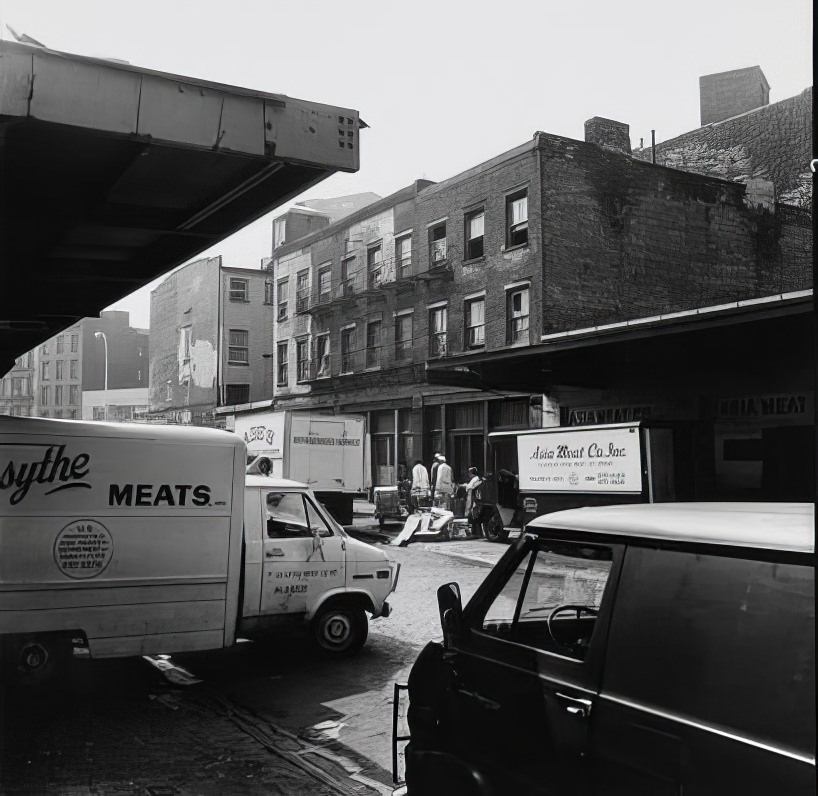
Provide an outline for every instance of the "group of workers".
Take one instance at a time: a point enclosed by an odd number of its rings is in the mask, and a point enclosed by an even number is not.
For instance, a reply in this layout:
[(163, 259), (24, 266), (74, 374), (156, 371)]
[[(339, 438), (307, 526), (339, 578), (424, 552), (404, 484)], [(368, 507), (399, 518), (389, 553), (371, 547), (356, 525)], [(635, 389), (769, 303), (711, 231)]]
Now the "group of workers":
[[(411, 473), (411, 509), (416, 512), (422, 506), (430, 504), (446, 510), (452, 510), (453, 500), (459, 487), (455, 482), (452, 468), (441, 453), (435, 453), (433, 463), (429, 471), (420, 460), (416, 460)], [(480, 527), (479, 519), (480, 507), (480, 488), (483, 482), (476, 467), (468, 467), (469, 480), (463, 487), (466, 499), (464, 516), (470, 520), (472, 525), (472, 533), (476, 534)]]

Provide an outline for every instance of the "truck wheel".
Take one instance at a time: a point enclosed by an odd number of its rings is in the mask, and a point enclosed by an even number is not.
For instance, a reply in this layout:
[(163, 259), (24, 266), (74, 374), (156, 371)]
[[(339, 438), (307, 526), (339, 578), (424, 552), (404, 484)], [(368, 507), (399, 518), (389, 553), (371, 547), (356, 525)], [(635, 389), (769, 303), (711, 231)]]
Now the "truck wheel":
[(350, 655), (359, 651), (366, 641), (368, 634), (368, 621), (364, 609), (353, 605), (337, 603), (321, 609), (312, 622), (312, 629), (314, 641), (322, 651), (338, 655)]
[(506, 541), (508, 537), (508, 533), (503, 526), (502, 520), (495, 512), (488, 520), (483, 523), (483, 528), (485, 536), (489, 541), (496, 542), (502, 542)]
[(23, 686), (38, 685), (54, 682), (65, 676), (72, 657), (73, 645), (70, 639), (57, 636), (43, 636), (18, 639), (9, 643), (6, 650), (5, 668), (9, 681)]

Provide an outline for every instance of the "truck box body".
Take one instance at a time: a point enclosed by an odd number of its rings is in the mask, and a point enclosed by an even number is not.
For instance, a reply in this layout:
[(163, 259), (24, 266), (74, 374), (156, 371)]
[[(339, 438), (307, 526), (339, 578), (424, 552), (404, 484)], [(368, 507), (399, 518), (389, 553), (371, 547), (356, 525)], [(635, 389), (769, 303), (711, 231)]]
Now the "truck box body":
[(354, 496), (364, 494), (366, 483), (366, 419), (360, 415), (340, 415), (310, 411), (283, 410), (239, 415), (235, 419), (235, 432), (247, 443), (248, 458), (268, 457), (272, 465), (271, 476), (307, 483), (340, 523), (349, 525), (352, 521), (352, 501)]
[(229, 433), (201, 428), (110, 424), (0, 417), (0, 635), (83, 632), (93, 657), (211, 649), (234, 642), (241, 569), (245, 445), (241, 439)]

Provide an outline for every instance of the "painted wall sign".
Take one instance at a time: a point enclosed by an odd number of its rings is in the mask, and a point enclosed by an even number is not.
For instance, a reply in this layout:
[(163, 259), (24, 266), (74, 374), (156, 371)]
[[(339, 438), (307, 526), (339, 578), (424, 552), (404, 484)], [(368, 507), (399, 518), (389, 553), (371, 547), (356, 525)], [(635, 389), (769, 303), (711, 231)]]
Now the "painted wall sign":
[(717, 401), (716, 408), (716, 416), (721, 419), (751, 419), (762, 420), (768, 418), (797, 417), (805, 417), (811, 410), (811, 402), (806, 394), (773, 394), (771, 395), (743, 396), (722, 398)]
[(522, 434), (517, 437), (519, 472), (520, 491), (543, 492), (641, 493), (642, 489), (641, 453), (640, 436), (637, 428), (605, 428), (558, 431), (540, 434)]
[(63, 528), (57, 536), (54, 545), (54, 560), (61, 572), (74, 579), (88, 579), (97, 576), (107, 568), (113, 556), (113, 541), (108, 529), (96, 520), (84, 519), (74, 521)]

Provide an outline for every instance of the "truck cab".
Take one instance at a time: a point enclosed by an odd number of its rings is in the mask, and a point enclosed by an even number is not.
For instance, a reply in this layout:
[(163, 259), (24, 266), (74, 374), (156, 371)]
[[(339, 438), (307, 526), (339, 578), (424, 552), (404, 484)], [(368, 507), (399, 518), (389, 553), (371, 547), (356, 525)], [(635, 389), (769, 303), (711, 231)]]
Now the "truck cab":
[(388, 616), (391, 610), (387, 599), (397, 585), (399, 564), (390, 561), (384, 551), (349, 536), (306, 484), (285, 479), (248, 474), (245, 485), (244, 526), (244, 574), (241, 616), (238, 625), (237, 634), (253, 638), (277, 627), (307, 623), (315, 642), (325, 652), (351, 655), (365, 643), (368, 632), (367, 613), (373, 617)]

